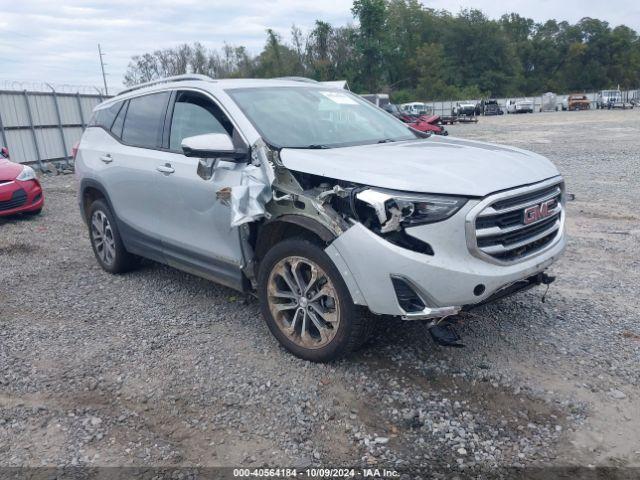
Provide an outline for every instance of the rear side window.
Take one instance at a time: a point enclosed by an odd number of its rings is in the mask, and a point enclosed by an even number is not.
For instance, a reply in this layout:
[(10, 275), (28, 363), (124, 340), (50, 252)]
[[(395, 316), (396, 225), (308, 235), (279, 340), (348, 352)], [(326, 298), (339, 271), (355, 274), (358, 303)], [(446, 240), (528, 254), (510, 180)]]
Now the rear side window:
[(155, 148), (160, 146), (166, 108), (169, 97), (169, 92), (161, 92), (163, 93), (151, 94), (130, 99), (124, 122), (124, 126), (121, 140), (130, 145), (148, 148)]
[(210, 133), (225, 133), (233, 137), (233, 125), (216, 104), (206, 97), (200, 94), (193, 92), (179, 92), (176, 99), (174, 106), (171, 124), (169, 147), (172, 151), (181, 151), (181, 143), (183, 139), (192, 136)]

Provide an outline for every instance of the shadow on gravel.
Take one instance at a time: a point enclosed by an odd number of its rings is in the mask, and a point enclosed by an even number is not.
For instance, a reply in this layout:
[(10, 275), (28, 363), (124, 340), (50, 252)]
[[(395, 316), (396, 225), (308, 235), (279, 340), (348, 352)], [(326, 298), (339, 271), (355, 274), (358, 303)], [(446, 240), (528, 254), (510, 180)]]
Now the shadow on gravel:
[(37, 215), (21, 214), (14, 214), (16, 215), (4, 216), (0, 217), (0, 227), (7, 224), (17, 224), (20, 222), (33, 222), (35, 223), (38, 217)]
[(0, 255), (23, 254), (29, 254), (33, 253), (38, 250), (38, 247), (34, 245), (23, 243), (14, 243), (7, 245), (0, 245)]
[(457, 316), (449, 318), (455, 330), (460, 336), (465, 347), (461, 349), (438, 346), (433, 340), (427, 328), (428, 321), (406, 321), (393, 317), (371, 317), (377, 324), (371, 339), (363, 346), (364, 350), (370, 349), (377, 350), (396, 347), (409, 348), (431, 355), (436, 355), (440, 357), (461, 356), (485, 347), (487, 343), (497, 344), (502, 342), (503, 337), (510, 335), (516, 336), (527, 333), (530, 329), (528, 317), (539, 314), (532, 309), (521, 310), (521, 295), (513, 298), (500, 300), (490, 305), (483, 306), (469, 312), (463, 312)]

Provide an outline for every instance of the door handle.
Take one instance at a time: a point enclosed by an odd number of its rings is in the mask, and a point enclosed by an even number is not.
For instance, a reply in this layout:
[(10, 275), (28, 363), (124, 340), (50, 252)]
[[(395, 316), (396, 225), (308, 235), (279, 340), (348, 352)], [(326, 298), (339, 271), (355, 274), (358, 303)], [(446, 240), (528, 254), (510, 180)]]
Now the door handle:
[(103, 156), (99, 157), (102, 162), (106, 163), (110, 163), (114, 160), (113, 159), (111, 155), (112, 154), (106, 154)]
[(166, 163), (165, 165), (160, 165), (156, 167), (156, 170), (162, 173), (167, 174), (171, 174), (175, 172), (175, 170), (171, 165), (170, 163)]

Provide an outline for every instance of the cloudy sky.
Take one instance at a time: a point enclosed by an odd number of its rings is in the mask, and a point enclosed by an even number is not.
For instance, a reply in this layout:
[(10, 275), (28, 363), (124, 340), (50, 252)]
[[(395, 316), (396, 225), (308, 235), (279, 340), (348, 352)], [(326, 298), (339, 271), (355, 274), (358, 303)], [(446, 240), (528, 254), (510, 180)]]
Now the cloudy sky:
[[(353, 21), (350, 12), (352, 0), (54, 0), (0, 0), (0, 88), (5, 80), (46, 81), (58, 84), (102, 85), (97, 49), (98, 42), (105, 51), (109, 85), (120, 88), (123, 75), (131, 56), (180, 43), (199, 41), (210, 47), (218, 48), (224, 43), (247, 46), (253, 53), (259, 52), (264, 42), (266, 28), (270, 27), (287, 37), (293, 22), (306, 31), (317, 18), (338, 25)], [(629, 0), (514, 0), (503, 2), (492, 0), (423, 0), (424, 6), (457, 12), (462, 8), (479, 8), (491, 17), (497, 17), (510, 10), (540, 21), (552, 18), (574, 22), (585, 16), (603, 19), (614, 25), (625, 23), (640, 32), (640, 2)]]

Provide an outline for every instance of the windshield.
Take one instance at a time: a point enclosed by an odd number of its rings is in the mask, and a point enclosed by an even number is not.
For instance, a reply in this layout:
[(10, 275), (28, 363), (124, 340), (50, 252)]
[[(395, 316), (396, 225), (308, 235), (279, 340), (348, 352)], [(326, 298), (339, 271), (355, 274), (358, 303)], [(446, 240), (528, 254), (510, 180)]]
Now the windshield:
[(405, 125), (365, 100), (346, 91), (303, 87), (270, 87), (256, 88), (231, 89), (226, 91), (238, 105), (264, 139), (273, 146), (295, 148), (327, 148), (413, 139), (418, 138)]

